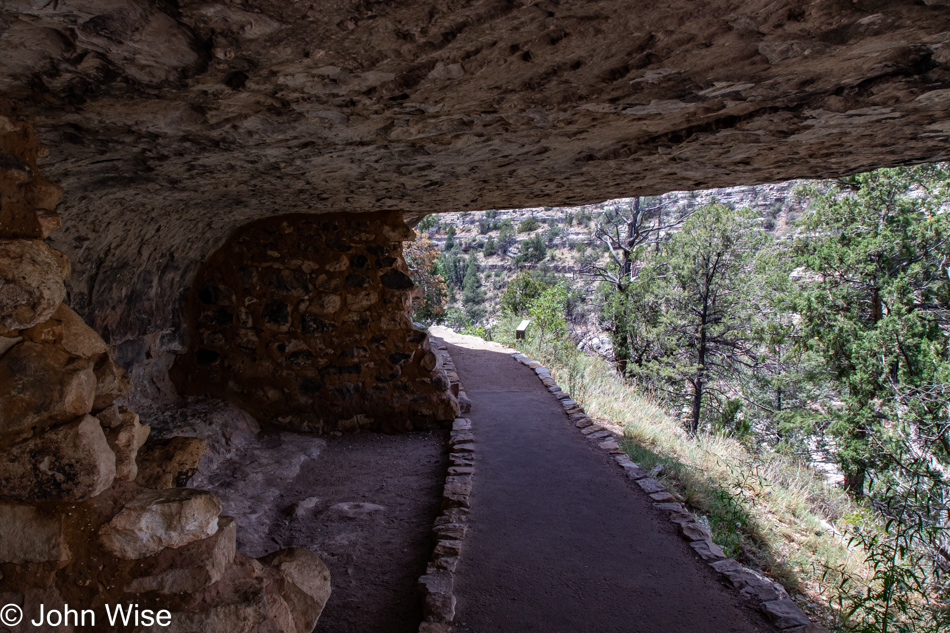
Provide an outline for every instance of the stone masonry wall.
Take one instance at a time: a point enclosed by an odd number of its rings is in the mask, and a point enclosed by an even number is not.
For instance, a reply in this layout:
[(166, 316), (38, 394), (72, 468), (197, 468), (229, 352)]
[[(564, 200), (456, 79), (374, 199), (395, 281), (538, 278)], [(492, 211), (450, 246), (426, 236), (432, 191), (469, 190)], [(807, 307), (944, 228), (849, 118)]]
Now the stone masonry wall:
[[(4, 605), (2, 626), (17, 630), (17, 607), (26, 622), (64, 606), (92, 610), (96, 621), (83, 620), (92, 631), (116, 631), (106, 622), (105, 604), (169, 612), (172, 626), (153, 629), (187, 633), (311, 633), (331, 590), (328, 570), (319, 558), (307, 549), (291, 548), (254, 560), (235, 552), (236, 520), (222, 515), (218, 497), (203, 490), (143, 484), (138, 474), (139, 451), (150, 431), (133, 411), (114, 403), (129, 387), (104, 340), (64, 303), (70, 261), (43, 241), (60, 224), (54, 210), (61, 190), (38, 175), (36, 161), (42, 150), (29, 124), (11, 118), (0, 99), (0, 605)], [(73, 622), (59, 626), (52, 620), (37, 631), (73, 631)]]
[(414, 328), (410, 317), (412, 281), (402, 255), (402, 242), (414, 236), (397, 213), (340, 215), (290, 215), (265, 219), (240, 228), (203, 266), (195, 279), (189, 304), (190, 348), (174, 367), (173, 376), (180, 391), (227, 398), (263, 422), (295, 430), (320, 432), (374, 429), (389, 432), (428, 428), (455, 419), (459, 407), (426, 333)]

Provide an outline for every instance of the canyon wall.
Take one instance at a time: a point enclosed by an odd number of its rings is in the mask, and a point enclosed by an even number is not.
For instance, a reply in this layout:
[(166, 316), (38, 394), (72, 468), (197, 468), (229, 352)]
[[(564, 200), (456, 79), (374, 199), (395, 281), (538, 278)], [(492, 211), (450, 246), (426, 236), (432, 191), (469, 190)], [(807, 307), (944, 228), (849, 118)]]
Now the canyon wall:
[(52, 236), (53, 244), (73, 261), (69, 304), (118, 351), (117, 361), (132, 371), (135, 385), (150, 381), (147, 365), (162, 366), (185, 345), (180, 317), (196, 269), (235, 229), (269, 215), (288, 213), (399, 211), (409, 214), (500, 208), (577, 205), (637, 195), (844, 174), (884, 166), (947, 159), (950, 136), (950, 8), (944, 0), (699, 0), (658, 3), (602, 0), (365, 3), (270, 0), (171, 2), (144, 0), (44, 2), (0, 0), (0, 89), (54, 151), (42, 161), (45, 174), (64, 187), (63, 229)]

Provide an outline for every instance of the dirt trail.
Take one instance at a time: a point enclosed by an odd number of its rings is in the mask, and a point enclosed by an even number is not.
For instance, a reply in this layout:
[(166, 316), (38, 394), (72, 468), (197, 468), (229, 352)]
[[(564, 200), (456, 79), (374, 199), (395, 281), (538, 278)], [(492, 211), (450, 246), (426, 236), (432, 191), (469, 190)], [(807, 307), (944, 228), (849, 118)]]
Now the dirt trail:
[(470, 529), (456, 577), (457, 610), (455, 631), (462, 633), (524, 632), (565, 633), (746, 633), (775, 631), (761, 616), (725, 586), (653, 508), (647, 495), (626, 479), (609, 457), (584, 440), (531, 370), (516, 362), (498, 346), (442, 331), (474, 408), (470, 412), (477, 450)]

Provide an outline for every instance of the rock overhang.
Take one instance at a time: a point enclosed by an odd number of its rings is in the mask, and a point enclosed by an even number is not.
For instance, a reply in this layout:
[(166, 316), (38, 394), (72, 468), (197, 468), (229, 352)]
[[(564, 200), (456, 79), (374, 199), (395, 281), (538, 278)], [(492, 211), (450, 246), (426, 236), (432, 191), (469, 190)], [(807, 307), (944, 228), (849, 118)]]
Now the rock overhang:
[(65, 224), (53, 241), (74, 260), (70, 302), (113, 342), (177, 325), (180, 302), (197, 265), (236, 228), (263, 216), (304, 212), (402, 211), (412, 217), (431, 212), (578, 204), (667, 191), (845, 174), (881, 166), (946, 159), (950, 153), (950, 10), (942, 0), (832, 0), (808, 3), (766, 0), (721, 0), (633, 3), (610, 0), (427, 2), (291, 2), (284, 0), (200, 2), (3, 0), (0, 4), (0, 37), (6, 46), (0, 65), (0, 89), (21, 115), (32, 119), (51, 150), (41, 167), (65, 192), (60, 208)]

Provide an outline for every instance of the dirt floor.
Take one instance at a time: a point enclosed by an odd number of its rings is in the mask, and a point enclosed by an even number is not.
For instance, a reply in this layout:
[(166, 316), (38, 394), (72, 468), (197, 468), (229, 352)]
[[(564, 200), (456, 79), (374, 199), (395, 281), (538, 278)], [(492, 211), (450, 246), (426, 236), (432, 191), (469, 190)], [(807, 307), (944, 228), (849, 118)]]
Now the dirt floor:
[(477, 450), (469, 532), (456, 578), (457, 609), (454, 630), (460, 633), (576, 633), (581, 630), (602, 633), (758, 633), (775, 630), (747, 602), (725, 587), (655, 509), (646, 494), (627, 480), (611, 458), (585, 440), (570, 423), (559, 404), (532, 372), (495, 346), (460, 337), (445, 336), (463, 384), (473, 404), (471, 417)]
[(322, 633), (415, 633), (423, 616), (416, 581), (423, 574), (434, 544), (432, 525), (439, 512), (447, 461), (445, 448), (448, 432), (387, 435), (371, 433), (321, 438), (278, 431), (257, 436), (207, 474), (205, 486), (221, 496), (225, 513), (239, 517), (239, 550), (255, 557), (289, 546), (307, 547), (319, 555), (331, 570), (332, 593), (315, 631)]
[(334, 588), (316, 630), (322, 633), (414, 633), (423, 617), (416, 582), (424, 572), (434, 544), (432, 525), (440, 510), (441, 495), (447, 463), (444, 450), (447, 434), (426, 433), (392, 436), (373, 433), (330, 439), (319, 468), (301, 472), (291, 492), (300, 500), (317, 498), (314, 511), (302, 519), (291, 519), (274, 537), (282, 546), (303, 545), (313, 548), (330, 568)]

